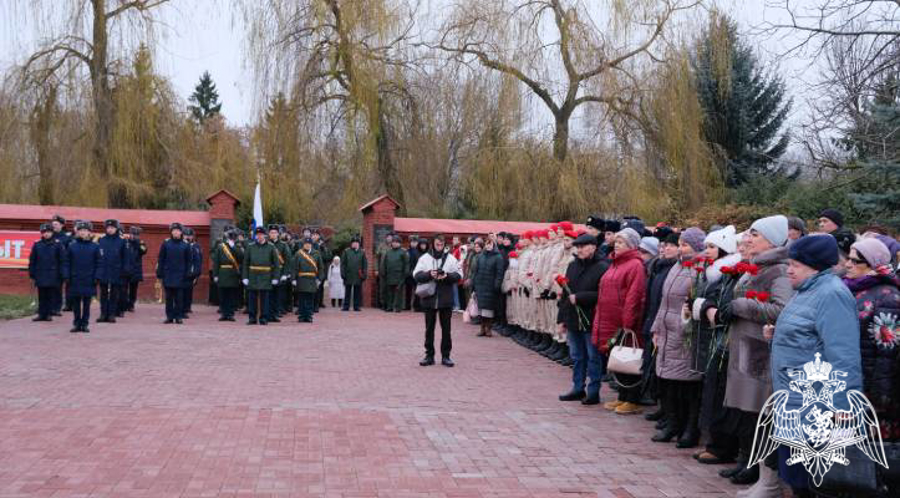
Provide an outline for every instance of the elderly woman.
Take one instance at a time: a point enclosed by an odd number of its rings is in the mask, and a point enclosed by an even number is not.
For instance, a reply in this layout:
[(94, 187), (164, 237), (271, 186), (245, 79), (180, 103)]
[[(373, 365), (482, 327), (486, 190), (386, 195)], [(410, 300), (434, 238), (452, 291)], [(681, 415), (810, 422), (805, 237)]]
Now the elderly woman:
[(479, 337), (491, 337), (494, 319), (497, 315), (501, 304), (500, 293), (506, 267), (505, 258), (497, 251), (495, 241), (489, 237), (484, 243), (484, 248), (475, 260), (474, 271), (471, 275), (471, 279), (481, 318)]
[[(646, 288), (643, 325), (643, 339), (645, 344), (652, 344), (653, 335), (651, 330), (663, 298), (663, 286), (668, 274), (678, 261), (679, 247), (679, 236), (673, 233), (663, 239), (659, 244), (659, 255), (647, 264)], [(645, 348), (642, 366), (642, 370), (644, 381), (643, 389), (646, 394), (659, 401), (660, 405), (658, 410), (645, 415), (646, 420), (659, 421), (658, 428), (662, 429), (667, 422), (665, 410), (666, 403), (656, 374), (655, 359), (653, 348)]]
[[(642, 322), (645, 291), (645, 272), (639, 249), (640, 237), (634, 229), (626, 228), (616, 233), (613, 242), (613, 251), (611, 255), (611, 264), (601, 279), (598, 288), (598, 299), (592, 329), (592, 342), (607, 356), (610, 350), (610, 341), (621, 331), (634, 333), (637, 343), (642, 342), (640, 331)], [(639, 404), (641, 396), (641, 376), (616, 374), (619, 385), (618, 400), (604, 404), (605, 408), (623, 415), (640, 413), (642, 409)]]
[[(846, 391), (862, 388), (860, 357), (860, 339), (847, 331), (859, 329), (855, 299), (833, 269), (839, 259), (839, 248), (835, 239), (827, 235), (810, 235), (790, 244), (788, 278), (796, 293), (785, 306), (774, 327), (767, 327), (764, 337), (771, 341), (771, 364), (770, 373), (774, 391), (790, 390), (791, 372), (814, 360), (816, 354), (821, 354), (821, 361), (831, 363), (834, 370), (845, 372)], [(791, 453), (788, 447), (783, 445), (778, 449), (779, 472), (783, 480), (799, 495), (808, 487), (808, 475), (801, 465), (787, 466), (785, 462)], [(761, 497), (782, 496), (781, 484), (773, 469), (762, 466), (759, 482), (750, 489), (745, 496)], [(786, 410), (798, 410), (803, 402), (800, 396), (792, 395), (787, 399)], [(838, 408), (847, 409), (846, 397), (837, 395), (834, 401)]]
[(769, 364), (769, 343), (763, 336), (763, 326), (774, 323), (793, 293), (787, 275), (788, 220), (785, 216), (777, 215), (756, 220), (744, 240), (745, 257), (750, 261), (733, 289), (733, 299), (724, 304), (722, 309), (710, 308), (706, 311), (707, 319), (715, 324), (728, 327), (728, 357), (727, 380), (724, 405), (732, 410), (732, 427), (739, 443), (738, 466), (720, 472), (721, 476), (729, 478), (736, 484), (748, 484), (755, 481), (759, 474), (758, 466), (747, 467), (759, 412), (772, 391)]
[(667, 419), (666, 427), (653, 436), (652, 442), (667, 442), (678, 437), (677, 448), (695, 447), (699, 440), (699, 430), (698, 423), (702, 374), (693, 370), (691, 349), (686, 343), (682, 309), (689, 298), (695, 277), (693, 262), (695, 255), (703, 249), (705, 234), (700, 228), (692, 227), (684, 231), (679, 238), (679, 263), (669, 271), (664, 282), (661, 303), (651, 330), (653, 342), (657, 349), (656, 374), (660, 381), (660, 390), (663, 394), (663, 406)]

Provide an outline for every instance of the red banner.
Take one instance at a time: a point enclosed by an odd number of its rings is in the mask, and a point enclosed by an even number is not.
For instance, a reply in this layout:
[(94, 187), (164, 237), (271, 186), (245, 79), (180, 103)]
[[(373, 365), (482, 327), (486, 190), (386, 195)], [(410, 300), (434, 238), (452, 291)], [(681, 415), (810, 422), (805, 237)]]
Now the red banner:
[(8, 231), (0, 230), (0, 268), (27, 268), (29, 264), (29, 259), (32, 247), (36, 241), (40, 239), (40, 233), (36, 231)]

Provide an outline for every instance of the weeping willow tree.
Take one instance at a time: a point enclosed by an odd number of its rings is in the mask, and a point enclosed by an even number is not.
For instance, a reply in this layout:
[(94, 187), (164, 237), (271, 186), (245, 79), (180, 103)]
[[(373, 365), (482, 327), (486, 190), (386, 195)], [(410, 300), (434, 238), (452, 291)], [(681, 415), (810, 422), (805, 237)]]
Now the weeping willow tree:
[(245, 11), (250, 29), (249, 37), (250, 57), (257, 75), (262, 96), (268, 95), (275, 88), (286, 90), (291, 104), (300, 106), (310, 118), (319, 120), (325, 125), (316, 130), (322, 139), (334, 138), (334, 130), (328, 126), (338, 115), (346, 128), (346, 138), (362, 137), (362, 160), (351, 163), (354, 168), (345, 198), (357, 203), (381, 189), (405, 206), (404, 190), (393, 154), (395, 116), (391, 115), (394, 100), (408, 98), (402, 72), (407, 63), (403, 49), (407, 47), (416, 7), (401, 0), (376, 0), (364, 2), (341, 0), (307, 0), (296, 2), (285, 0), (269, 0), (261, 3), (247, 2)]

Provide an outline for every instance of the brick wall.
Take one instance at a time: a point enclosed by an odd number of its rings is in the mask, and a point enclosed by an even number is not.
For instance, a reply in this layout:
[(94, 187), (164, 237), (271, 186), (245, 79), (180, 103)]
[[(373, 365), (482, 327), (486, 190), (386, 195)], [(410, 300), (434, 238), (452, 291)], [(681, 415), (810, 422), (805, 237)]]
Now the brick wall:
[(379, 241), (375, 241), (375, 225), (382, 225), (393, 226), (398, 204), (389, 197), (385, 196), (362, 208), (363, 214), (363, 248), (368, 260), (368, 276), (363, 289), (364, 305), (370, 305), (375, 302), (375, 294), (377, 290), (375, 275), (377, 267), (377, 261), (375, 257), (375, 246)]

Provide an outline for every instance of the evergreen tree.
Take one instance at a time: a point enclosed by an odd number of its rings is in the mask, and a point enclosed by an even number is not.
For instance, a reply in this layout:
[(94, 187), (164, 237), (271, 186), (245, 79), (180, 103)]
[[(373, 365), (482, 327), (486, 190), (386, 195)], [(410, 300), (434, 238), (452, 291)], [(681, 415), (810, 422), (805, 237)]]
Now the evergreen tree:
[(699, 98), (705, 115), (703, 129), (705, 138), (716, 156), (726, 187), (738, 187), (757, 175), (768, 176), (785, 173), (776, 162), (785, 151), (789, 142), (788, 134), (779, 134), (791, 106), (790, 101), (785, 102), (785, 85), (780, 78), (765, 73), (753, 51), (738, 35), (736, 23), (727, 17), (713, 12), (709, 27), (702, 35), (696, 46), (692, 64)]
[(219, 95), (208, 71), (205, 71), (201, 77), (199, 82), (188, 101), (194, 104), (187, 107), (198, 122), (203, 123), (211, 117), (220, 113), (222, 105), (219, 101)]

